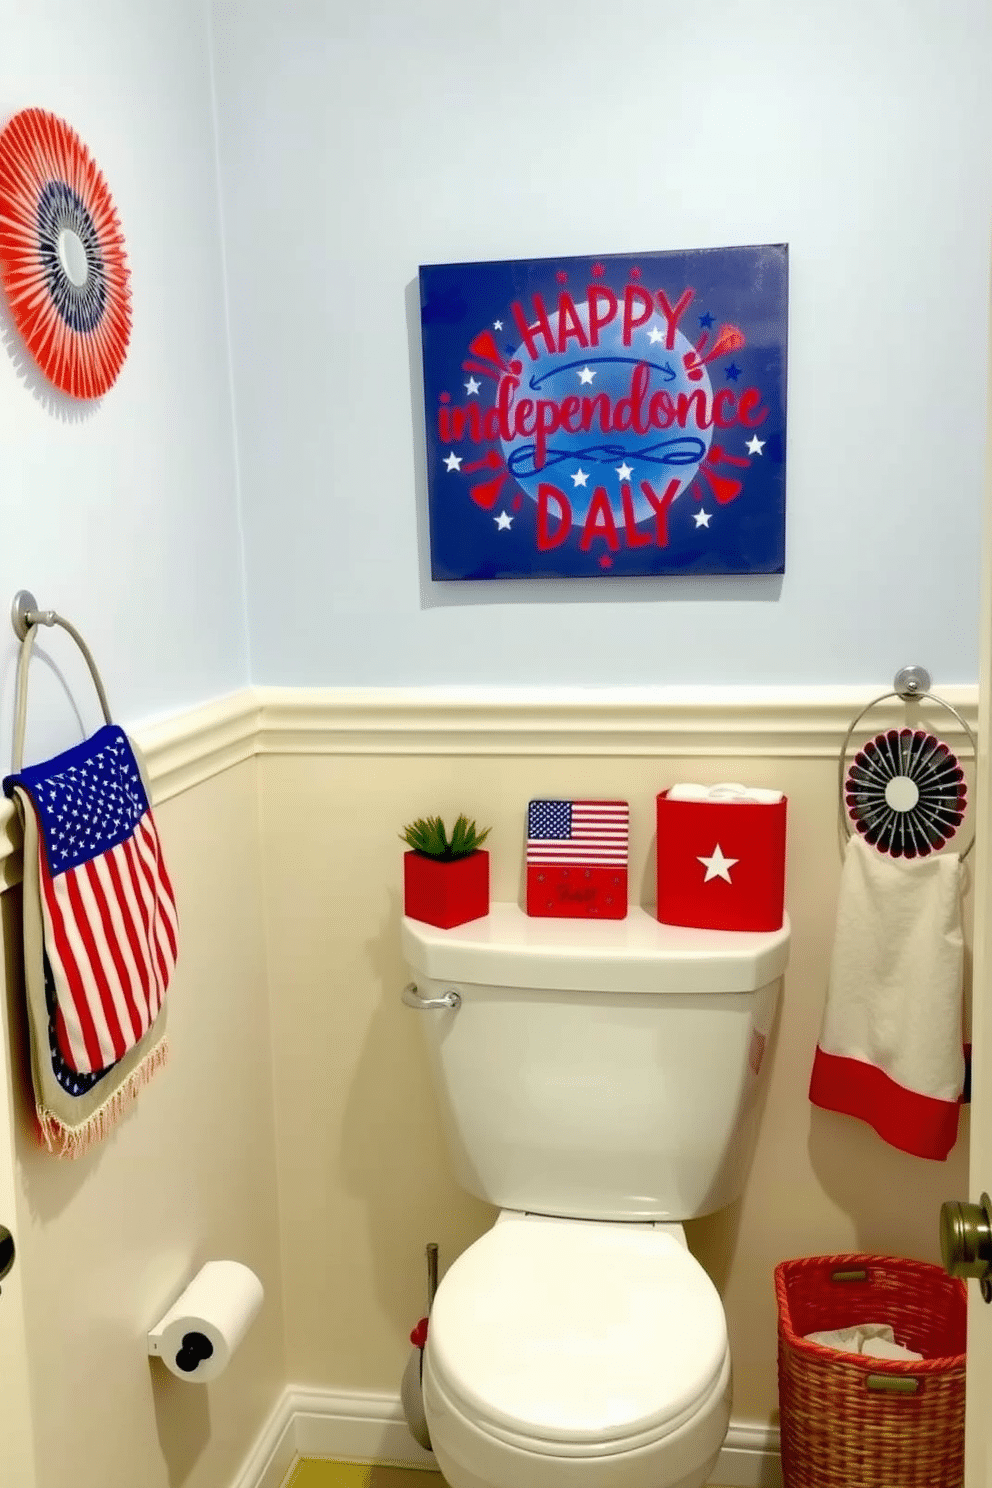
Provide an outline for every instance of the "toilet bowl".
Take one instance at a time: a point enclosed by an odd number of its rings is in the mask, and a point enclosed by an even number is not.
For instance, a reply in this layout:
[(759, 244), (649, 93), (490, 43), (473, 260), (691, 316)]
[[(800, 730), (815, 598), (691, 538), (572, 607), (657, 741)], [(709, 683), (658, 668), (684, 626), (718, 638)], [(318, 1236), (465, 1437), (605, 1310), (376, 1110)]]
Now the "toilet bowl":
[(702, 1488), (717, 1458), (729, 1423), (731, 1386), (730, 1356), (722, 1304), (714, 1286), (687, 1250), (680, 1226), (574, 1220), (503, 1212), (495, 1226), (453, 1264), (435, 1298), (424, 1361), (424, 1405), (435, 1455), (452, 1488), (646, 1488)]

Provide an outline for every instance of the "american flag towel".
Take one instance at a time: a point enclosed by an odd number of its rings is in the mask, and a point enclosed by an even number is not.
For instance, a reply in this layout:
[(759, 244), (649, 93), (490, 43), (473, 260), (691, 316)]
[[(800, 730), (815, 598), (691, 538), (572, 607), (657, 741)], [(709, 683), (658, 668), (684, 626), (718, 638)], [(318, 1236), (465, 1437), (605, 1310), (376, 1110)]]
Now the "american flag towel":
[(534, 799), (529, 804), (526, 856), (527, 914), (533, 917), (603, 918), (626, 918), (629, 845), (629, 805), (626, 801)]
[(24, 825), (24, 920), (25, 964), (37, 1112), (46, 1146), (62, 1155), (77, 1156), (107, 1132), (166, 1056), (164, 998), (178, 953), (178, 921), (175, 900), (138, 760), (124, 730), (110, 723), (82, 743), (49, 760), (4, 779), (4, 791), (16, 800)]

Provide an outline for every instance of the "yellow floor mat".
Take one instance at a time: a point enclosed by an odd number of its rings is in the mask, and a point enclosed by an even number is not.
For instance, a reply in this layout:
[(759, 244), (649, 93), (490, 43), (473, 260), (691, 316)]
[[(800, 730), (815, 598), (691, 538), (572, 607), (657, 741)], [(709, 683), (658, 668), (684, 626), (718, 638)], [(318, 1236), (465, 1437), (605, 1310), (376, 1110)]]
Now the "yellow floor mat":
[(352, 1464), (313, 1459), (302, 1459), (296, 1465), (286, 1482), (285, 1488), (447, 1488), (446, 1482), (438, 1472), (380, 1464)]
[(437, 1472), (379, 1464), (351, 1464), (304, 1458), (296, 1466), (287, 1481), (286, 1488), (445, 1488), (444, 1481)]

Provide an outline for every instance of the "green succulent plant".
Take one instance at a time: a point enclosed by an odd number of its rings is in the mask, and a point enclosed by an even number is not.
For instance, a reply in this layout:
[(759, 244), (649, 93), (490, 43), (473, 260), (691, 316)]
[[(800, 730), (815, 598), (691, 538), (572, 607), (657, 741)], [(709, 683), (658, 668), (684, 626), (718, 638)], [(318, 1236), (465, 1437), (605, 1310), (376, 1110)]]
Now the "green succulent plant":
[(456, 820), (449, 839), (442, 819), (438, 817), (429, 817), (415, 821), (404, 828), (401, 837), (413, 851), (431, 858), (446, 861), (453, 861), (467, 856), (477, 850), (488, 836), (491, 828), (479, 832), (474, 821), (461, 814)]

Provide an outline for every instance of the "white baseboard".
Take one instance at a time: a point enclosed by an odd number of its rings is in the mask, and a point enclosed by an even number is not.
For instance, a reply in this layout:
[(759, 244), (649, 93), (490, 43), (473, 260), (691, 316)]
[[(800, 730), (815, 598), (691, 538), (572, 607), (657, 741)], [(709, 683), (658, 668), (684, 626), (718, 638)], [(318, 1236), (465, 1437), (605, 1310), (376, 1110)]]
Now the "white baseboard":
[(780, 1456), (780, 1433), (771, 1427), (731, 1422), (713, 1477), (713, 1483), (721, 1488), (782, 1488)]
[(282, 1395), (250, 1451), (230, 1488), (282, 1488), (299, 1454), (296, 1443), (296, 1426), (292, 1403), (292, 1392), (287, 1390)]
[[(340, 1392), (288, 1387), (231, 1488), (282, 1488), (298, 1456), (357, 1462), (377, 1461), (436, 1470), (436, 1459), (418, 1445), (408, 1431), (398, 1395), (363, 1392)], [(768, 1427), (732, 1423), (712, 1480), (722, 1488), (781, 1488), (778, 1432)]]
[(289, 1392), (296, 1426), (296, 1442), (299, 1455), (346, 1461), (379, 1461), (430, 1468), (437, 1466), (434, 1456), (420, 1447), (409, 1432), (398, 1395), (299, 1389), (291, 1388)]

